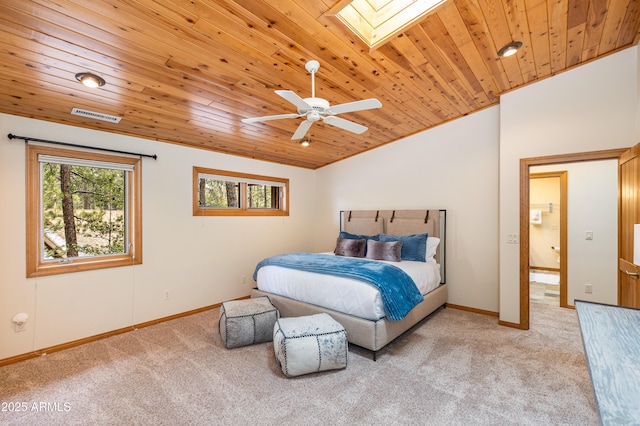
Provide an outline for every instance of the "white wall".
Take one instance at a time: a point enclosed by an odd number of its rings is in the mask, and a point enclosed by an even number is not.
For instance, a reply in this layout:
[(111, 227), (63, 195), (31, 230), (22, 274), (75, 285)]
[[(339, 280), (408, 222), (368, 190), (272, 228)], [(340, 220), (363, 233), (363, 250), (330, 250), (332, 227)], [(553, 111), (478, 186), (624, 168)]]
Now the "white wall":
[(634, 146), (637, 140), (638, 88), (638, 47), (633, 47), (558, 75), (501, 96), (500, 115), (500, 320), (507, 322), (519, 324), (519, 244), (507, 244), (507, 234), (519, 232), (519, 162), (521, 158), (527, 158), (601, 150)]
[[(146, 140), (0, 114), (0, 193), (2, 197), (0, 227), (0, 257), (2, 264), (0, 275), (0, 359), (75, 340), (247, 295), (254, 284), (252, 274), (256, 263), (264, 257), (283, 252), (313, 250), (312, 219), (315, 213), (315, 179), (313, 171)], [(25, 142), (5, 137), (10, 133), (19, 135), (158, 155), (158, 160), (143, 158), (143, 265), (29, 279), (25, 279)], [(287, 217), (192, 217), (192, 169), (193, 165), (290, 179), (291, 216)], [(15, 333), (11, 320), (17, 312), (26, 312), (30, 317), (24, 332)], [(164, 301), (164, 290), (170, 290), (170, 300)], [(241, 285), (241, 275), (246, 275), (247, 284)]]
[[(567, 303), (574, 306), (574, 299), (578, 299), (610, 304), (617, 304), (618, 203), (618, 173), (617, 160), (605, 160), (531, 167), (530, 172), (567, 171), (567, 267)], [(583, 291), (585, 283), (592, 283), (593, 293), (588, 294)], [(585, 240), (585, 231), (593, 231), (593, 240)]]
[(354, 209), (407, 209), (438, 208), (447, 209), (447, 253), (446, 276), (449, 287), (449, 303), (461, 305), (494, 312), (498, 312), (498, 249), (497, 244), (498, 222), (498, 127), (499, 107), (496, 106), (342, 161), (318, 170), (317, 181), (316, 250), (332, 250), (339, 230), (338, 211)]

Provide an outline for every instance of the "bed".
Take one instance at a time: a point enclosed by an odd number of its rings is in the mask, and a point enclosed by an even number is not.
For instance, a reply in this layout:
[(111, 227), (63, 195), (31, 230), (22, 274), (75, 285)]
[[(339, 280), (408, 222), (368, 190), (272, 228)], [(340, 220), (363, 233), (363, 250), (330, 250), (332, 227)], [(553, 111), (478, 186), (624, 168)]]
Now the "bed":
[[(387, 242), (402, 241), (404, 249), (411, 250), (416, 239), (427, 233), (426, 251), (402, 252), (402, 261), (389, 261), (387, 256), (399, 256), (397, 243), (383, 244), (385, 249), (394, 250), (392, 254), (385, 253), (375, 264), (390, 264), (400, 268), (416, 283), (412, 291), (420, 295), (420, 299), (399, 314), (392, 312), (384, 290), (356, 279), (319, 273), (313, 269), (299, 270), (262, 262), (257, 266), (255, 277), (258, 286), (252, 290), (251, 297), (268, 296), (283, 317), (300, 316), (326, 312), (346, 328), (348, 341), (352, 344), (371, 351), (375, 360), (379, 350), (445, 304), (447, 300), (446, 269), (446, 210), (354, 210), (340, 212), (340, 232), (336, 249), (341, 254), (341, 245), (345, 239), (356, 240), (364, 236), (374, 236)], [(343, 263), (371, 262), (370, 260), (354, 259), (349, 252), (346, 256), (336, 256), (334, 252), (317, 254), (297, 254), (313, 260), (321, 256), (322, 261), (339, 261)], [(373, 250), (381, 245), (364, 239), (366, 246)], [(357, 243), (348, 240), (350, 247)]]

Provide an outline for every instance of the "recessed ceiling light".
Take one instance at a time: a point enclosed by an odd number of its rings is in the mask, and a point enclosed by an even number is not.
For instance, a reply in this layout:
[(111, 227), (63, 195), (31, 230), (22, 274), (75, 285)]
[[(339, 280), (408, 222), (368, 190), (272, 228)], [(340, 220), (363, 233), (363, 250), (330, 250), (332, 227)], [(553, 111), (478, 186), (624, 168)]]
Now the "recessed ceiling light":
[(503, 57), (507, 57), (512, 55), (516, 53), (519, 48), (522, 47), (522, 43), (518, 41), (514, 42), (512, 42), (502, 47), (498, 52), (498, 56)]
[(105, 85), (106, 83), (104, 79), (96, 75), (91, 73), (87, 73), (83, 72), (84, 73), (77, 73), (75, 76), (76, 79), (86, 86), (91, 88), (95, 88), (100, 87)]
[(299, 144), (303, 147), (309, 147), (311, 143), (311, 140), (307, 139), (299, 142)]

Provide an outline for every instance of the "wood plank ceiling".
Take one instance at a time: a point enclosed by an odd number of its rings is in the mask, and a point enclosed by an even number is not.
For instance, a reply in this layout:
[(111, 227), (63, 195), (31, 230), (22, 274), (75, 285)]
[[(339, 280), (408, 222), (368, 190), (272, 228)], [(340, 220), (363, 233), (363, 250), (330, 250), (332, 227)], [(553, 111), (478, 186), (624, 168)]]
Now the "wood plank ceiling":
[[(449, 0), (432, 13), (372, 51), (328, 12), (339, 0), (0, 0), (0, 112), (130, 135), (307, 168), (318, 168), (498, 103), (500, 94), (638, 43), (640, 32), (640, 0)], [(339, 116), (370, 128), (359, 136), (319, 121), (310, 128), (311, 147), (303, 148), (290, 138), (302, 118), (243, 124), (241, 118), (297, 112), (294, 106), (275, 94), (274, 90), (292, 90), (304, 98), (311, 96), (311, 77), (304, 64), (314, 58), (321, 63), (315, 80), (316, 94), (333, 105), (376, 97), (384, 107)], [(122, 117), (119, 125), (69, 114), (73, 107)], [(108, 82), (100, 89), (88, 89), (73, 78), (77, 72), (94, 72)], [(522, 41), (523, 47), (515, 56), (500, 58), (496, 52), (511, 41)]]

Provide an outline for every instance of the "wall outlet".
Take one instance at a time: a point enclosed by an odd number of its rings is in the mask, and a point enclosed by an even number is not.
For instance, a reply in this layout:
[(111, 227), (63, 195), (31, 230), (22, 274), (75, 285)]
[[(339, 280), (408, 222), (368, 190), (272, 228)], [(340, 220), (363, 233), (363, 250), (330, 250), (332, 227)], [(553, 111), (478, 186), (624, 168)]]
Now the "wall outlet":
[(585, 231), (585, 240), (593, 240), (593, 231)]
[(507, 244), (518, 244), (518, 234), (516, 233), (509, 233), (507, 239)]
[(246, 284), (246, 275), (242, 275), (241, 277), (241, 281), (240, 279), (241, 284)]
[(584, 288), (585, 293), (590, 294), (592, 294), (592, 289), (593, 291), (592, 284), (588, 283), (585, 284), (585, 290)]
[(17, 333), (26, 331), (26, 323), (21, 323), (23, 324), (14, 324), (14, 331)]
[(170, 292), (168, 289), (164, 291), (164, 300), (169, 300), (170, 298)]

